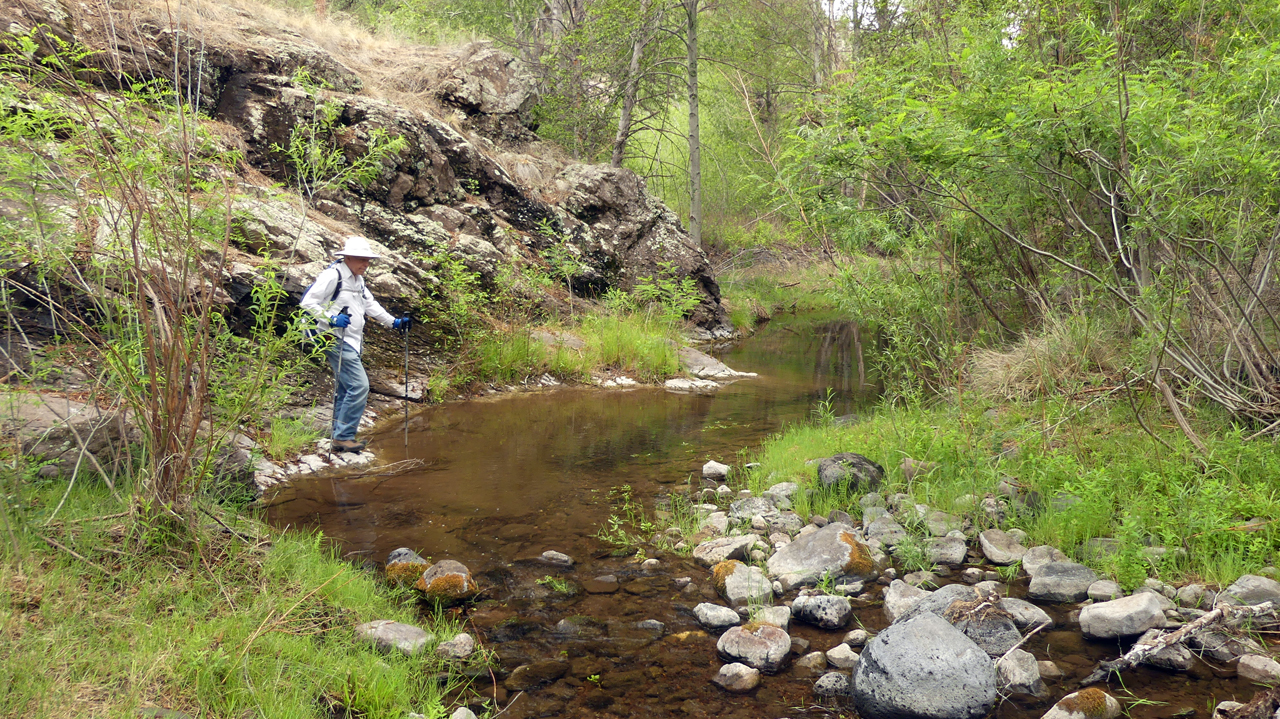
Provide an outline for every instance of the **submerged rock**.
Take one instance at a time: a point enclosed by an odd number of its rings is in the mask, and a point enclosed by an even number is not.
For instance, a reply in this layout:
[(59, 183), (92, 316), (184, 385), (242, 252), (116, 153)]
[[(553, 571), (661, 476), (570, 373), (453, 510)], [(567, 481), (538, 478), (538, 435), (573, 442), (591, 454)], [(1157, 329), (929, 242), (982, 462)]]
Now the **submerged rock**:
[(853, 680), (851, 676), (842, 672), (827, 672), (814, 683), (814, 694), (821, 697), (830, 697), (849, 696), (853, 694)]
[(756, 688), (761, 683), (761, 674), (759, 670), (741, 663), (734, 662), (722, 666), (711, 681), (729, 693), (746, 693)]
[(969, 638), (932, 612), (924, 612), (910, 619), (891, 625), (870, 642), (862, 653), (854, 679), (854, 702), (860, 714), (871, 719), (907, 717), (927, 717), (931, 719), (977, 719), (986, 715), (993, 705), (996, 697), (995, 669), (988, 655)]

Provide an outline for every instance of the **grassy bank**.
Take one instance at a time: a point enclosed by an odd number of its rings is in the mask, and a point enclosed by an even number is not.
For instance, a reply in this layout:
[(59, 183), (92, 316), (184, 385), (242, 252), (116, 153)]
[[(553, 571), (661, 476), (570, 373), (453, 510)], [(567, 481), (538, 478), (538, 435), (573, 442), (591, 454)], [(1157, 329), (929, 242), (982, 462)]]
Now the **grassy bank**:
[(418, 618), (414, 600), (336, 556), (322, 537), (296, 532), (276, 532), (255, 521), (215, 509), (218, 519), (202, 514), (203, 526), (186, 542), (118, 515), (125, 507), (100, 485), (74, 488), (53, 524), (44, 523), (67, 487), (59, 482), (6, 496), (13, 533), (6, 532), (4, 559), (0, 571), (0, 715), (11, 717), (133, 716), (137, 707), (160, 706), (204, 717), (304, 717), (327, 716), (402, 717), (412, 711), (431, 717), (447, 716), (445, 694), (458, 683), (434, 678), (447, 668), (429, 652), (415, 658), (382, 654), (354, 640), (354, 625), (387, 618), (419, 625), (443, 639), (453, 638), (459, 628), (446, 617)]
[[(818, 258), (798, 257), (788, 260), (765, 248), (753, 248), (736, 254), (724, 260), (725, 269), (716, 277), (721, 289), (722, 302), (736, 328), (748, 329), (779, 314), (790, 313), (812, 314), (831, 311), (837, 306), (830, 294), (836, 270), (832, 265)], [(759, 261), (755, 257), (756, 253), (764, 256)]]
[[(1242, 431), (1201, 432), (1209, 451), (1201, 455), (1160, 413), (1146, 412), (1144, 419), (1161, 440), (1148, 436), (1123, 398), (1100, 399), (1087, 406), (1060, 398), (1021, 403), (996, 403), (967, 394), (927, 406), (885, 406), (859, 423), (845, 427), (822, 421), (789, 429), (770, 439), (748, 458), (762, 465), (746, 476), (747, 485), (757, 492), (777, 482), (792, 481), (811, 487), (816, 481), (816, 468), (806, 461), (840, 452), (858, 452), (884, 465), (887, 477), (882, 493), (906, 492), (918, 503), (970, 518), (979, 530), (992, 525), (972, 500), (995, 493), (1002, 478), (1040, 496), (1040, 508), (1034, 512), (1010, 507), (1009, 524), (1029, 533), (1028, 545), (1051, 544), (1132, 588), (1150, 575), (1169, 581), (1200, 580), (1222, 583), (1275, 562), (1280, 541), (1280, 492), (1274, 479), (1280, 471), (1280, 459), (1271, 440), (1244, 441)], [(798, 493), (795, 510), (804, 516), (840, 508), (860, 517), (857, 497)], [(903, 458), (938, 463), (932, 471), (909, 481), (902, 472)], [(1087, 551), (1086, 541), (1100, 536), (1118, 540), (1113, 555)], [(1152, 557), (1148, 547), (1166, 547), (1162, 556)]]

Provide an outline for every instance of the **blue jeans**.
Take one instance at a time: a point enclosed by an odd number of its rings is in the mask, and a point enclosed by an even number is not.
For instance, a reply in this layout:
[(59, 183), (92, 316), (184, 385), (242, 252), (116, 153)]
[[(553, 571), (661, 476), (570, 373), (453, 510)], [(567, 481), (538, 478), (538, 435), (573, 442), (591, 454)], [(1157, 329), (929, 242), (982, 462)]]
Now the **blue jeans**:
[(363, 367), (360, 355), (355, 349), (345, 342), (339, 342), (341, 350), (341, 366), (339, 370), (339, 354), (338, 345), (325, 349), (325, 355), (335, 375), (335, 394), (333, 418), (333, 440), (354, 440), (366, 406), (369, 389), (368, 377)]

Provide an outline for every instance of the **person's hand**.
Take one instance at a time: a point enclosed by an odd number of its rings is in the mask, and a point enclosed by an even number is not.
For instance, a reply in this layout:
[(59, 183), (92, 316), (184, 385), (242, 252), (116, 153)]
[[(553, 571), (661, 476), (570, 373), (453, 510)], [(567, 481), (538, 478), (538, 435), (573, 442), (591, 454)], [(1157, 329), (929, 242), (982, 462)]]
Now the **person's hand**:
[(345, 328), (350, 325), (351, 319), (350, 315), (343, 313), (339, 313), (332, 318), (329, 323), (332, 327)]
[(406, 315), (403, 317), (394, 319), (392, 328), (404, 332), (408, 332), (411, 328), (414, 322), (412, 316)]

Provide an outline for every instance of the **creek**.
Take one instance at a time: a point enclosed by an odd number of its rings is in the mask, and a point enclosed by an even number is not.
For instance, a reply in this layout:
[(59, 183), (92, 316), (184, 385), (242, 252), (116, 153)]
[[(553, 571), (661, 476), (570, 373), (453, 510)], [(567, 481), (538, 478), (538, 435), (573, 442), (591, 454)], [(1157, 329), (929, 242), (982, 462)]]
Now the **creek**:
[[(483, 590), (479, 601), (464, 614), (466, 630), (495, 655), (505, 673), (523, 664), (540, 663), (555, 680), (517, 695), (482, 674), (474, 690), (510, 709), (502, 716), (737, 717), (748, 718), (852, 715), (852, 710), (813, 696), (813, 676), (794, 667), (764, 680), (760, 688), (745, 696), (729, 695), (708, 682), (720, 665), (713, 636), (703, 635), (690, 610), (704, 600), (722, 603), (709, 584), (709, 572), (686, 557), (644, 548), (660, 567), (646, 571), (630, 556), (619, 556), (596, 536), (618, 510), (621, 490), (652, 517), (655, 499), (690, 480), (696, 489), (702, 464), (711, 458), (737, 467), (749, 460), (739, 455), (789, 424), (804, 422), (823, 400), (837, 416), (869, 411), (880, 391), (866, 368), (874, 344), (854, 324), (791, 316), (768, 323), (756, 335), (716, 355), (732, 368), (760, 374), (725, 386), (714, 395), (678, 394), (655, 388), (608, 390), (577, 388), (506, 394), (429, 408), (411, 417), (408, 450), (398, 427), (373, 439), (380, 463), (419, 458), (422, 468), (385, 477), (373, 473), (300, 477), (267, 501), (269, 519), (274, 525), (317, 528), (337, 540), (350, 559), (380, 563), (395, 547), (409, 547), (434, 560), (456, 559), (469, 567)], [(1208, 716), (1218, 700), (1248, 701), (1254, 687), (1203, 663), (1187, 675), (1140, 668), (1108, 686), (1135, 719)], [(1084, 641), (1077, 630), (1061, 629), (1066, 608), (1047, 607), (1061, 628), (1036, 635), (1023, 647), (1039, 658), (1054, 658), (1067, 677), (1051, 683), (1045, 700), (1019, 695), (1000, 702), (994, 715), (1010, 719), (1037, 718), (1101, 660), (1117, 657), (1119, 646)], [(840, 643), (844, 633), (823, 631), (792, 621), (789, 633), (824, 651)], [(888, 624), (878, 603), (856, 603), (856, 622), (875, 633)], [(545, 549), (563, 552), (577, 561), (563, 572), (536, 560)], [(538, 581), (552, 575), (569, 581), (577, 592), (569, 597)], [(603, 574), (617, 577), (616, 589), (590, 581)], [(679, 590), (674, 579), (692, 577), (693, 589)], [(1025, 578), (1010, 588), (1014, 596), (1025, 592)], [(663, 623), (661, 630), (638, 625), (646, 619)]]

